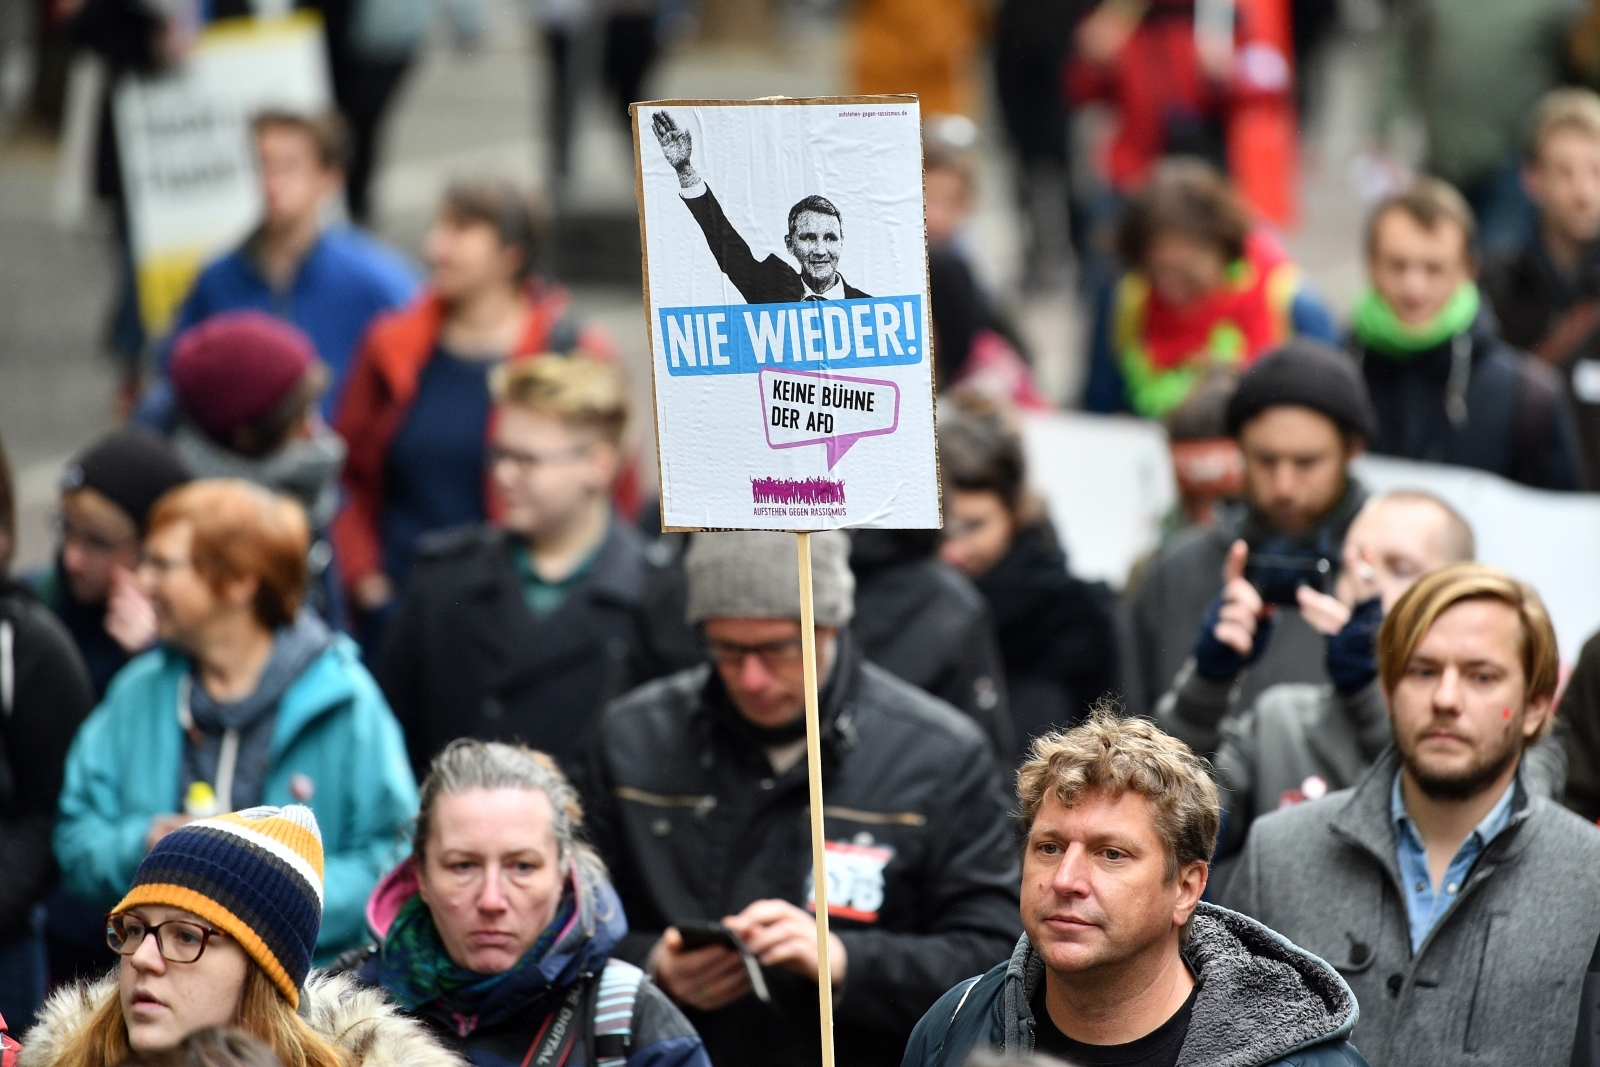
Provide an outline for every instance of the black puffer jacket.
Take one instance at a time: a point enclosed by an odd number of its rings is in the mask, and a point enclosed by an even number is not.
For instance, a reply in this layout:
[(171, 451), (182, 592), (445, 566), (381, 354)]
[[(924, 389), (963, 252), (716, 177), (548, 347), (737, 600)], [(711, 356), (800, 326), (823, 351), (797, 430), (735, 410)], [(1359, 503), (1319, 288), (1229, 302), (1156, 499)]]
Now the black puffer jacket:
[(1074, 726), (1099, 697), (1120, 691), (1112, 594), (1105, 587), (1071, 577), (1051, 526), (1045, 521), (1020, 529), (1006, 555), (990, 570), (975, 580), (994, 617), (1005, 668), (1012, 720), (1019, 747), (1050, 728)]
[[(870, 664), (864, 664), (842, 634), (836, 664), (821, 695), (827, 839), (879, 851), (881, 878), (858, 878), (851, 899), (830, 901), (834, 928), (848, 952), (848, 971), (835, 1008), (837, 1062), (842, 1066), (898, 1064), (914, 1024), (948, 986), (1005, 958), (1019, 931), (1017, 863), (1006, 802), (987, 741), (966, 717)], [(760, 899), (779, 898), (803, 906), (811, 870), (805, 761), (777, 776), (708, 665), (650, 683), (614, 704), (603, 717), (586, 782), (589, 833), (603, 855), (629, 918), (630, 931), (613, 954), (642, 965), (665, 926), (686, 919), (721, 919)], [(816, 986), (785, 970), (769, 968), (770, 1007), (749, 996), (715, 1013), (687, 1012), (716, 1064), (812, 1065), (818, 1060)], [(857, 916), (841, 917), (837, 907), (850, 904)]]
[(67, 753), (77, 729), (93, 708), (94, 698), (89, 678), (70, 636), (51, 612), (18, 587), (0, 584), (0, 871), (0, 946), (29, 932), (32, 910), (54, 883), (56, 867), (52, 849), (52, 833)]
[(1485, 265), (1479, 280), (1480, 289), (1493, 308), (1503, 340), (1518, 349), (1531, 352), (1540, 347), (1575, 308), (1600, 298), (1600, 244), (1592, 245), (1569, 276), (1556, 266), (1537, 233), (1520, 249), (1491, 258)]
[(551, 615), (537, 619), (526, 605), (508, 533), (488, 526), (465, 527), (423, 539), (400, 612), (392, 624), (375, 674), (403, 728), (414, 768), (421, 781), (433, 756), (451, 740), (463, 736), (525, 743), (555, 756), (570, 771), (578, 768), (590, 725), (606, 702), (626, 689), (627, 661), (636, 641), (634, 608), (646, 568), (642, 535), (626, 524), (615, 520), (592, 568)]
[(857, 582), (852, 630), (866, 659), (968, 714), (983, 729), (1002, 759), (1016, 748), (1006, 695), (1004, 667), (986, 600), (968, 578), (935, 557), (938, 530), (859, 530), (853, 535), (850, 563)]
[[(1367, 445), (1374, 454), (1481, 469), (1535, 488), (1573, 491), (1582, 487), (1579, 447), (1563, 385), (1552, 368), (1499, 340), (1492, 312), (1484, 309), (1469, 330), (1432, 349), (1399, 359), (1352, 341), (1353, 352), (1360, 363), (1378, 420), (1379, 435)], [(1456, 372), (1458, 351), (1462, 362), (1469, 365), (1463, 390)], [(1454, 419), (1450, 407), (1460, 403)]]

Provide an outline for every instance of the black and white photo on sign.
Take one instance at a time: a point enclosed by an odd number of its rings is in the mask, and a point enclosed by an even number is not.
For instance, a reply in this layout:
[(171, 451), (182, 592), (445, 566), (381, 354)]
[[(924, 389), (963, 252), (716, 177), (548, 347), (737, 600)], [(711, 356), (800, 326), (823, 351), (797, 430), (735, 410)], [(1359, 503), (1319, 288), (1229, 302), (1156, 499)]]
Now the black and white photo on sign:
[(839, 208), (828, 198), (815, 194), (807, 195), (788, 208), (784, 247), (799, 269), (773, 253), (758, 262), (748, 243), (728, 218), (721, 203), (694, 166), (692, 133), (678, 125), (668, 111), (658, 110), (651, 117), (651, 128), (664, 156), (675, 172), (682, 200), (706, 237), (706, 242), (720, 268), (748, 303), (783, 303), (805, 300), (866, 298), (868, 294), (847, 283), (839, 269), (844, 244), (844, 222)]
[(635, 105), (634, 117), (661, 474), (663, 523), (670, 528), (829, 529), (845, 527), (930, 528), (940, 524), (927, 308), (920, 116), (913, 98), (741, 101), (662, 101)]

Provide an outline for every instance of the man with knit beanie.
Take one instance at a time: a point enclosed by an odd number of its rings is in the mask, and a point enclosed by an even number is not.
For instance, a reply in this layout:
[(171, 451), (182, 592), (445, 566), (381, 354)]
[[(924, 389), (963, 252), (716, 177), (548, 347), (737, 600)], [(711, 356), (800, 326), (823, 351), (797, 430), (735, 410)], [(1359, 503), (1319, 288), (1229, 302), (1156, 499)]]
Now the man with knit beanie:
[[(1308, 567), (1330, 584), (1349, 525), (1366, 499), (1366, 492), (1346, 469), (1375, 431), (1365, 386), (1353, 363), (1339, 351), (1309, 338), (1295, 338), (1260, 360), (1242, 375), (1225, 413), (1228, 433), (1237, 441), (1244, 460), (1243, 499), (1218, 506), (1213, 524), (1185, 529), (1165, 544), (1129, 589), (1135, 648), (1147, 703), (1152, 709), (1175, 683), (1187, 659), (1199, 652), (1204, 667), (1212, 666), (1207, 640), (1226, 604), (1224, 584), (1255, 573), (1266, 559), (1290, 560), (1290, 571)], [(1275, 609), (1273, 639), (1261, 642), (1249, 662), (1218, 659), (1216, 670), (1241, 675), (1240, 705), (1247, 706), (1268, 686), (1286, 682), (1326, 683), (1323, 636), (1303, 621), (1295, 604), (1282, 604)]]
[(165, 439), (142, 429), (129, 428), (106, 435), (68, 464), (60, 481), (59, 541), (54, 563), (28, 580), (35, 594), (61, 618), (83, 657), (97, 698), (129, 658), (152, 646), (156, 636), (153, 612), (133, 576), (148, 513), (163, 494), (189, 480), (190, 472)]
[[(591, 752), (586, 785), (591, 838), (603, 854), (632, 929), (613, 954), (647, 968), (700, 1032), (713, 1063), (815, 1064), (818, 956), (810, 898), (811, 877), (798, 574), (794, 536), (770, 532), (697, 534), (686, 555), (687, 619), (703, 636), (708, 662), (643, 686), (613, 704), (602, 718)], [(846, 627), (854, 611), (854, 585), (844, 533), (812, 535), (821, 735), (837, 1058), (842, 1067), (898, 1062), (915, 1021), (950, 985), (1004, 959), (1018, 935), (1017, 870), (1004, 796), (988, 741), (967, 716), (861, 659)], [(762, 970), (755, 986), (739, 945)], [(707, 921), (723, 923), (729, 936), (704, 930)]]
[(1377, 433), (1367, 441), (1373, 453), (1478, 468), (1539, 489), (1576, 490), (1583, 484), (1579, 447), (1563, 385), (1554, 369), (1501, 341), (1492, 311), (1485, 307), (1476, 284), (1475, 223), (1470, 207), (1457, 191), (1438, 179), (1425, 179), (1378, 204), (1369, 223), (1366, 248), (1371, 285), (1354, 309), (1350, 345), (1361, 368), (1377, 415)]

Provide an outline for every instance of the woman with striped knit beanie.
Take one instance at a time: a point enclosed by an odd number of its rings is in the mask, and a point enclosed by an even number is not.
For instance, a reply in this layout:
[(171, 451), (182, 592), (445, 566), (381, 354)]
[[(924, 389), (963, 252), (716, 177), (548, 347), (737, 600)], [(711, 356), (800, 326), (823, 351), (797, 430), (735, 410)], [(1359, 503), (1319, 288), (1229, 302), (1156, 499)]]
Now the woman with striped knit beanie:
[(310, 966), (322, 915), (324, 859), (320, 830), (309, 807), (256, 807), (189, 823), (159, 839), (139, 867), (131, 889), (106, 919), (106, 941), (122, 958), (117, 971), (101, 980), (58, 991), (45, 1005), (19, 1059), (19, 1067), (115, 1067), (134, 1055), (160, 1058), (195, 1033), (212, 1027), (233, 1026), (266, 1042), (286, 1067), (457, 1067), (459, 1061), (373, 994), (346, 978), (312, 975)]

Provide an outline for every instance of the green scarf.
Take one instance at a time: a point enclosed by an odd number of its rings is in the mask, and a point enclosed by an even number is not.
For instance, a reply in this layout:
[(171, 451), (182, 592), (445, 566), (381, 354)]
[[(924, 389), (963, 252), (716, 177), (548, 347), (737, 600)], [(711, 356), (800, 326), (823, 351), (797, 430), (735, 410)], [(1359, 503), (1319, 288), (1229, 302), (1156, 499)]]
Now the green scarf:
[(1359, 299), (1353, 312), (1351, 326), (1355, 338), (1364, 346), (1390, 357), (1405, 359), (1443, 344), (1450, 338), (1468, 329), (1476, 318), (1481, 304), (1480, 292), (1475, 283), (1469, 281), (1462, 284), (1432, 320), (1419, 327), (1408, 326), (1400, 321), (1390, 305), (1375, 289), (1368, 287)]
[(514, 967), (503, 973), (485, 976), (462, 968), (450, 959), (430, 913), (420, 895), (411, 897), (399, 909), (384, 940), (380, 968), (380, 981), (392, 1000), (407, 1012), (436, 1001), (454, 1014), (475, 1016), (484, 1011), (497, 991), (508, 985), (520, 985), (518, 979), (524, 972), (535, 971), (577, 909), (569, 887), (549, 925)]

